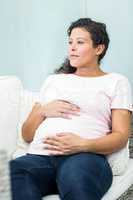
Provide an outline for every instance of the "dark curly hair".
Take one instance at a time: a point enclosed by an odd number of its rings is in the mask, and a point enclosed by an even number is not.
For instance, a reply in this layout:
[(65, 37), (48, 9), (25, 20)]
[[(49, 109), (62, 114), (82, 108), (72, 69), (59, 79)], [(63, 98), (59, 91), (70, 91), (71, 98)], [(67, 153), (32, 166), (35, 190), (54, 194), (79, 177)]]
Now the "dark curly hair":
[[(106, 25), (103, 23), (98, 22), (91, 20), (93, 19), (87, 18), (81, 18), (76, 21), (72, 22), (70, 26), (67, 31), (68, 36), (70, 36), (73, 29), (76, 28), (83, 28), (90, 33), (91, 38), (93, 43), (93, 47), (97, 47), (98, 45), (103, 44), (105, 48), (104, 48), (103, 52), (99, 55), (98, 60), (99, 65), (102, 58), (103, 58), (106, 53), (106, 52), (108, 48), (109, 42), (109, 38), (108, 34), (106, 30)], [(60, 67), (60, 68), (55, 70), (55, 73), (74, 73), (76, 70), (76, 68), (72, 66), (71, 66), (70, 62), (68, 58), (65, 59), (65, 60)]]

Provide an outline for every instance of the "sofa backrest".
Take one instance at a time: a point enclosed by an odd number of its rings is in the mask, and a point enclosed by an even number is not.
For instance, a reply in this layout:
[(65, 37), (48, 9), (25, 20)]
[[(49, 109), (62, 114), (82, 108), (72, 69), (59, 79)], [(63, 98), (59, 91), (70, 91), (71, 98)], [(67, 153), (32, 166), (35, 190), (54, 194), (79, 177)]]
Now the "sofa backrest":
[(17, 133), (17, 128), (19, 119), (20, 109), (20, 95), (22, 90), (22, 86), (21, 82), (17, 77), (13, 76), (0, 76), (0, 149), (3, 149), (8, 151), (10, 155), (14, 150), (16, 145)]
[(38, 92), (34, 92), (26, 90), (23, 89), (23, 92), (21, 94), (20, 111), (20, 116), (18, 124), (18, 136), (16, 148), (12, 155), (14, 159), (15, 158), (18, 157), (22, 155), (26, 155), (25, 154), (27, 151), (27, 149), (29, 145), (30, 144), (26, 143), (22, 137), (22, 126), (24, 122), (28, 116), (31, 111), (33, 106), (36, 103), (34, 102), (39, 102), (40, 97), (39, 93), (40, 94), (38, 90)]

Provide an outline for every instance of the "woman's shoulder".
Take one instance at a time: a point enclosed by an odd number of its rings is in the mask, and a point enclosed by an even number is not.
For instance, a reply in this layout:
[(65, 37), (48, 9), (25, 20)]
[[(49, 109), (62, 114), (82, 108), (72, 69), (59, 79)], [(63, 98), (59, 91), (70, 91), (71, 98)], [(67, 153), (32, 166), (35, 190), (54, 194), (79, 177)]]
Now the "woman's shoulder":
[(124, 75), (120, 73), (113, 73), (113, 78), (111, 79), (112, 85), (111, 83), (112, 87), (112, 90), (119, 90), (117, 91), (122, 90), (131, 90), (131, 84), (127, 76)]
[(66, 76), (68, 74), (62, 73), (52, 73), (54, 74), (49, 74), (47, 78), (57, 78)]
[(63, 80), (65, 76), (65, 74), (50, 74), (44, 79), (46, 80), (44, 80), (42, 85), (47, 85), (52, 83), (56, 83), (58, 80), (62, 79)]
[(116, 72), (113, 72), (109, 74), (113, 74), (111, 75), (117, 78), (125, 78), (126, 76), (120, 73)]
[(54, 81), (61, 80), (61, 79), (64, 80), (65, 76), (66, 78), (68, 74), (62, 73), (58, 73), (60, 74), (50, 74), (47, 78), (46, 80), (52, 81), (51, 80), (53, 81), (54, 79)]
[(128, 77), (120, 73), (114, 72), (110, 74), (112, 74), (112, 80), (113, 80), (120, 81), (118, 80), (128, 81)]

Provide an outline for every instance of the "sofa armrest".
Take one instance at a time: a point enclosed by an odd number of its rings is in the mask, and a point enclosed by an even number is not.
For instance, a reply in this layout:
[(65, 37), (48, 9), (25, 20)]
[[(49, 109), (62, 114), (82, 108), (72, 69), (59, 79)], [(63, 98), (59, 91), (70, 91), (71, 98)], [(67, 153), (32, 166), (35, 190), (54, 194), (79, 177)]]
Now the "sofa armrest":
[(130, 157), (133, 158), (133, 114), (132, 116), (131, 129), (131, 134), (129, 140), (129, 147), (130, 153)]
[(11, 200), (10, 184), (10, 178), (9, 165), (7, 152), (3, 150), (0, 150), (0, 199), (3, 200)]

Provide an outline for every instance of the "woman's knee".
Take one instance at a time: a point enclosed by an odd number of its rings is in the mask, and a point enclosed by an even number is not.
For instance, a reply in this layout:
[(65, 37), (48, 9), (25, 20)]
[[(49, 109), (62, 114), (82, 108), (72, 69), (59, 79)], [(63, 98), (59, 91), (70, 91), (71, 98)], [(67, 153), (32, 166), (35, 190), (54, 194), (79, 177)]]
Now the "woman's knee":
[(67, 168), (67, 170), (63, 171), (58, 178), (57, 182), (59, 191), (62, 198), (62, 199), (67, 200), (67, 199), (72, 200), (70, 199), (77, 200), (83, 199), (86, 200), (91, 199), (96, 200), (100, 200), (100, 195), (98, 191), (97, 193), (97, 187), (93, 181), (93, 179), (89, 172), (87, 174), (87, 170), (85, 173), (80, 171), (79, 168), (77, 171), (76, 167), (72, 172), (71, 169)]
[(91, 181), (91, 176), (89, 176), (93, 173), (89, 173), (92, 171), (90, 170), (89, 169), (88, 158), (85, 157), (89, 155), (83, 154), (81, 155), (75, 155), (68, 157), (59, 169), (57, 175), (57, 179), (59, 183), (59, 184), (64, 185), (64, 187), (72, 189), (77, 190)]
[(70, 157), (70, 159), (66, 160), (60, 168), (58, 172), (58, 176), (57, 176), (59, 187), (66, 193), (70, 191), (75, 193), (79, 191), (80, 189), (80, 192), (89, 193), (94, 193), (102, 196), (108, 189), (111, 184), (112, 180), (112, 176), (110, 168), (105, 158), (101, 156), (97, 155), (87, 154), (81, 154), (73, 157)]
[(28, 170), (30, 167), (30, 161), (28, 161), (27, 156), (23, 156), (18, 158), (17, 158), (13, 160), (11, 160), (9, 164), (10, 164), (10, 169), (11, 173), (16, 173), (23, 170)]

